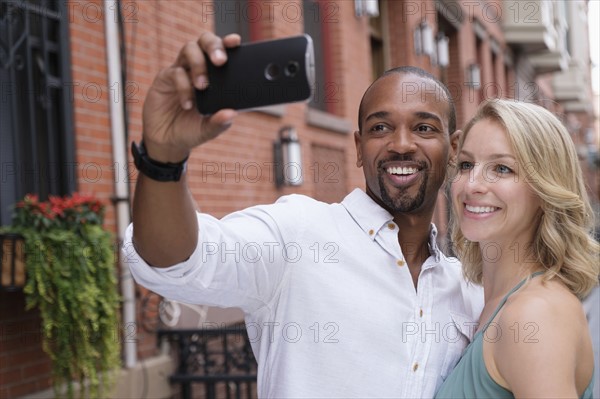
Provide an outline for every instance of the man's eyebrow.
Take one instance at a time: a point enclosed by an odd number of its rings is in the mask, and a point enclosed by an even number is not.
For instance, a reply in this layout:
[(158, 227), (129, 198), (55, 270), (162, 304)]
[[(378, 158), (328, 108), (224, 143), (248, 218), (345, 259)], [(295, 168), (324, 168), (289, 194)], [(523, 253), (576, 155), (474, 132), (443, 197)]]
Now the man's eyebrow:
[(419, 119), (424, 120), (432, 119), (439, 123), (439, 124), (443, 124), (442, 120), (436, 115), (432, 113), (423, 111), (418, 111), (420, 112), (416, 112), (415, 114)]
[(378, 111), (368, 115), (365, 120), (365, 122), (369, 121), (370, 119), (377, 118), (386, 118), (388, 117), (390, 113), (386, 111)]
[[(435, 114), (429, 112), (423, 111), (419, 111), (414, 113), (417, 118), (423, 120), (432, 119), (436, 121), (441, 124), (442, 120)], [(390, 112), (386, 111), (377, 111), (370, 114), (366, 117), (365, 122), (371, 119), (376, 118), (386, 118), (390, 116)]]

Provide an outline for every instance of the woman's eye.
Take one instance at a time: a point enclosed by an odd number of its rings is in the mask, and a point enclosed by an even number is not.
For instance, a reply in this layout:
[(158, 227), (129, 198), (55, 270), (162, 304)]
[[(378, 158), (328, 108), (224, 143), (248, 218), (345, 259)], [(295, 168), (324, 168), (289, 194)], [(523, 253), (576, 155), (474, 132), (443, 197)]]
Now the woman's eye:
[(496, 166), (496, 171), (501, 174), (506, 174), (514, 172), (512, 170), (512, 169), (505, 165), (504, 165), (501, 164)]
[(473, 167), (473, 163), (468, 161), (461, 161), (463, 162), (459, 162), (458, 166), (459, 170), (471, 170)]

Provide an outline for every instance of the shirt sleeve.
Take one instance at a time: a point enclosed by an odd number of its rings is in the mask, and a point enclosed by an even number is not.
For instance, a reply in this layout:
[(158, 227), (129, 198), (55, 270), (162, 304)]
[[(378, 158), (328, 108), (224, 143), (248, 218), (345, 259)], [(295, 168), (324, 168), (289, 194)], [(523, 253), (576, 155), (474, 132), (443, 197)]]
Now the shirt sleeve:
[(287, 199), (272, 205), (252, 207), (229, 215), (220, 220), (206, 214), (198, 213), (199, 233), (199, 241), (195, 250), (187, 261), (164, 268), (156, 268), (149, 265), (142, 259), (134, 248), (132, 240), (134, 226), (130, 225), (127, 229), (122, 251), (125, 264), (129, 267), (134, 278), (141, 285), (165, 297), (182, 302), (222, 307), (238, 307), (247, 313), (251, 313), (268, 304), (277, 293), (289, 267), (289, 250), (294, 248), (293, 242), (302, 229), (299, 208), (290, 213)]

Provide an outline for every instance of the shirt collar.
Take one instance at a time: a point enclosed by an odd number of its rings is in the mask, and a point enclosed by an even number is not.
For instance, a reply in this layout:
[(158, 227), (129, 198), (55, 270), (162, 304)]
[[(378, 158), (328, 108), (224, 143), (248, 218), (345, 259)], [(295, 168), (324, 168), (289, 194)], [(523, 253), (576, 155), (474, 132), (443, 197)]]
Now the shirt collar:
[(435, 224), (431, 223), (430, 228), (430, 236), (429, 245), (428, 243), (430, 254), (435, 257), (436, 262), (440, 262), (441, 255), (441, 251), (439, 249), (437, 241), (437, 237), (438, 233)]
[[(389, 224), (393, 222), (393, 216), (378, 204), (361, 189), (356, 188), (343, 199), (342, 204), (354, 220), (371, 240), (375, 240), (378, 233)], [(441, 254), (437, 242), (437, 228), (432, 222), (430, 227), (429, 248), (430, 254), (435, 257), (436, 262), (439, 262)]]

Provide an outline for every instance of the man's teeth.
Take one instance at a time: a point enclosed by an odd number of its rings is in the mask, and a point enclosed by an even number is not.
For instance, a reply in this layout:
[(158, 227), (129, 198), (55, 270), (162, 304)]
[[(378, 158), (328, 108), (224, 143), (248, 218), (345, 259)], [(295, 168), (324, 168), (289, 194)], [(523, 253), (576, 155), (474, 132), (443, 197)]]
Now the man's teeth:
[(418, 172), (418, 168), (408, 167), (390, 167), (387, 169), (387, 173), (391, 174), (400, 175), (411, 175)]
[(490, 213), (496, 210), (497, 209), (496, 207), (484, 206), (475, 206), (465, 205), (466, 210), (473, 213)]

